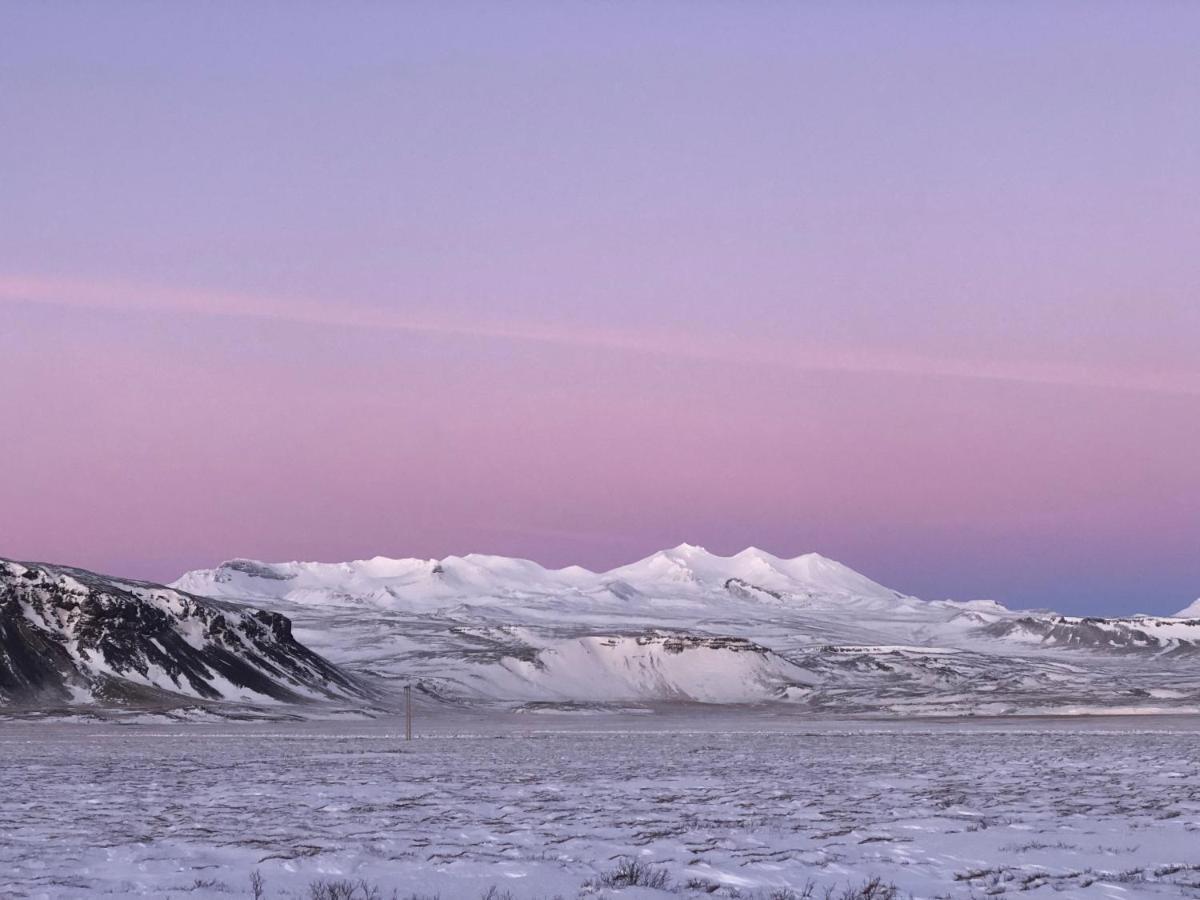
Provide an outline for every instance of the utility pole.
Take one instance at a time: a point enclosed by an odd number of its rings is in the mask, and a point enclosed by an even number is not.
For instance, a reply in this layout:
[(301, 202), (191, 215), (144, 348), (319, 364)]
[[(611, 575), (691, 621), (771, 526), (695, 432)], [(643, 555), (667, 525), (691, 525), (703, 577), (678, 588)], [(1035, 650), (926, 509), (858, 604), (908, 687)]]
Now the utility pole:
[(411, 685), (406, 685), (404, 689), (405, 699), (405, 741), (412, 741), (412, 690)]

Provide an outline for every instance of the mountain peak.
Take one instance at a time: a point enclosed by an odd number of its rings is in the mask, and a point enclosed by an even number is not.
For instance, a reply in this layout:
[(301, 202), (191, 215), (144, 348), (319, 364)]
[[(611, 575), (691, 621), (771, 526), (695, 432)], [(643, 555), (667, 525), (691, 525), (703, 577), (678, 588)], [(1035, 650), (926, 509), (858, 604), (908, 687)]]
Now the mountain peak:
[(731, 558), (740, 559), (763, 559), (769, 561), (776, 561), (777, 557), (757, 547), (751, 545), (736, 554)]
[(1200, 618), (1200, 598), (1188, 606), (1176, 613), (1174, 617), (1183, 618)]

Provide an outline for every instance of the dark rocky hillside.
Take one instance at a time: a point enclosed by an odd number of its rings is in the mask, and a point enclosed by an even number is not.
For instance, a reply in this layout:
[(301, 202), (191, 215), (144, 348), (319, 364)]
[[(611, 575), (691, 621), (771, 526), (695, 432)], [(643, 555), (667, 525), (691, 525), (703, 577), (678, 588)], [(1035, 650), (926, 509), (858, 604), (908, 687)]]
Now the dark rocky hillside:
[(341, 670), (295, 640), (287, 617), (231, 602), (201, 598), (158, 585), (113, 578), (65, 567), (0, 560), (0, 706), (31, 706), (93, 703), (117, 705), (168, 704), (174, 701), (234, 701), (256, 703), (286, 703), (363, 697), (365, 689)]

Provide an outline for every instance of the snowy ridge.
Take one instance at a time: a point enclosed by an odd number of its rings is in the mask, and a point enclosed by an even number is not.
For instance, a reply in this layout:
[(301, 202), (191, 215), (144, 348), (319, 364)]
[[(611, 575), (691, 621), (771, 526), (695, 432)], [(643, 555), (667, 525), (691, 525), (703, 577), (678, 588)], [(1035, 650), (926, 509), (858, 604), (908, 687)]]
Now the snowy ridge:
[(294, 640), (289, 620), (277, 613), (192, 596), (157, 585), (112, 579), (77, 569), (0, 560), (0, 705), (42, 705), (91, 703), (172, 705), (183, 699), (253, 703), (286, 703), (333, 697), (363, 697), (363, 691), (352, 678)]
[(793, 598), (842, 596), (886, 602), (908, 599), (837, 562), (813, 553), (785, 560), (753, 547), (730, 557), (719, 557), (700, 547), (685, 544), (600, 574), (577, 566), (549, 570), (532, 561), (479, 554), (432, 559), (392, 559), (383, 557), (340, 563), (292, 562), (272, 564), (240, 559), (226, 562), (214, 569), (189, 572), (172, 584), (178, 589), (210, 596), (289, 598), (319, 597), (323, 602), (365, 602), (418, 609), (436, 608), (447, 601), (490, 602), (512, 594), (563, 596), (605, 592), (618, 596), (688, 597), (724, 587), (730, 580), (760, 589), (765, 597), (785, 593)]

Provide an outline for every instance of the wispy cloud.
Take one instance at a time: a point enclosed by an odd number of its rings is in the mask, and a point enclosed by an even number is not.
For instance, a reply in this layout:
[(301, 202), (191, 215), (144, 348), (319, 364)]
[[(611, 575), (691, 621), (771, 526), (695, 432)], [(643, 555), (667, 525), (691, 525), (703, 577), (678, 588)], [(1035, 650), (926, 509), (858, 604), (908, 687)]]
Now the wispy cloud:
[(39, 304), (123, 313), (169, 312), (186, 315), (266, 320), (278, 322), (522, 342), (668, 356), (693, 361), (792, 369), (797, 371), (955, 378), (1082, 388), (1129, 390), (1181, 396), (1200, 396), (1200, 371), (1164, 371), (1029, 361), (969, 360), (869, 348), (832, 347), (760, 337), (731, 339), (691, 332), (633, 331), (532, 322), (504, 322), (447, 318), (427, 313), (358, 306), (332, 301), (195, 290), (141, 284), (85, 281), (17, 275), (0, 275), (0, 303)]

